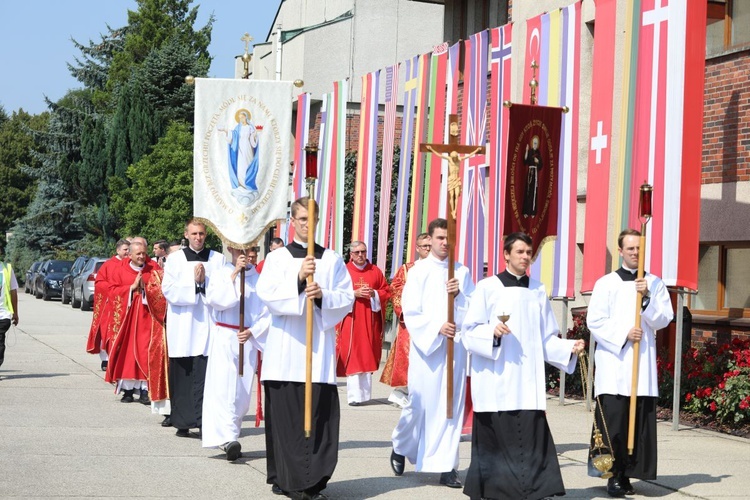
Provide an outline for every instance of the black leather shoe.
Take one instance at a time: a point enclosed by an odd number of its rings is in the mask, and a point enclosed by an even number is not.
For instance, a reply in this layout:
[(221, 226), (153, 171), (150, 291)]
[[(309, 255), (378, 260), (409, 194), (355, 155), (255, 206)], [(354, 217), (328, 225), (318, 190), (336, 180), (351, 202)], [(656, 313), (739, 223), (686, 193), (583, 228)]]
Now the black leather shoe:
[(312, 500), (328, 500), (328, 497), (325, 495), (321, 493), (316, 493), (310, 497), (311, 499)]
[(624, 490), (626, 495), (635, 495), (635, 490), (630, 482), (629, 478), (625, 476), (622, 476), (619, 481), (621, 486)]
[(285, 495), (285, 493), (277, 484), (273, 484), (271, 488), (271, 492), (275, 495)]
[(237, 441), (232, 441), (227, 443), (221, 447), (224, 452), (225, 450), (227, 461), (234, 461), (241, 457), (241, 444)]
[(179, 437), (190, 437), (190, 434), (189, 429), (178, 429), (176, 432), (176, 436)]
[(405, 466), (405, 457), (396, 453), (393, 449), (390, 458), (390, 464), (393, 471), (396, 476), (400, 476), (403, 474)]
[(123, 397), (121, 398), (121, 402), (126, 403), (130, 403), (134, 402), (134, 398), (133, 396), (134, 390), (125, 390), (124, 393)]
[(108, 361), (102, 361), (101, 364), (101, 369), (102, 371), (106, 371), (108, 365)]
[(151, 401), (148, 394), (148, 390), (142, 389), (141, 388), (140, 393), (139, 402), (145, 405), (150, 405)]
[(458, 472), (454, 469), (450, 470), (452, 471), (442, 473), (440, 479), (440, 484), (447, 486), (451, 488), (461, 488), (462, 484), (458, 477)]
[(171, 417), (170, 415), (166, 415), (164, 419), (161, 423), (160, 425), (163, 427), (171, 427), (172, 425), (171, 421)]
[(607, 492), (610, 497), (620, 498), (625, 496), (626, 492), (617, 476), (608, 479), (607, 488)]

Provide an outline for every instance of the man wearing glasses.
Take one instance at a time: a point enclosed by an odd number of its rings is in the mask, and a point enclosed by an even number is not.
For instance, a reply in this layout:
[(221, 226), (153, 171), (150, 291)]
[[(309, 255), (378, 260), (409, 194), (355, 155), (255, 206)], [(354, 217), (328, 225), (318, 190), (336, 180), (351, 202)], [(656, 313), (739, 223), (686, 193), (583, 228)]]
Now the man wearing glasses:
[[(400, 267), (390, 284), (390, 291), (394, 312), (398, 319), (398, 329), (396, 337), (392, 344), (380, 381), (394, 388), (388, 399), (391, 402), (402, 408), (407, 405), (408, 397), (408, 387), (407, 389), (410, 343), (409, 333), (404, 322), (401, 304), (401, 296), (410, 269), (414, 266), (415, 262), (407, 262)], [(422, 233), (417, 236), (417, 248), (418, 260), (425, 259), (430, 252), (431, 246), (431, 241), (428, 233)]]
[(368, 261), (366, 244), (360, 241), (354, 241), (350, 246), (350, 258), (347, 268), (353, 283), (355, 300), (352, 310), (337, 327), (337, 376), (347, 377), (347, 401), (350, 406), (357, 406), (371, 399), (372, 385), (372, 373), (378, 370), (381, 358), (385, 307), (390, 296), (388, 284), (381, 270)]

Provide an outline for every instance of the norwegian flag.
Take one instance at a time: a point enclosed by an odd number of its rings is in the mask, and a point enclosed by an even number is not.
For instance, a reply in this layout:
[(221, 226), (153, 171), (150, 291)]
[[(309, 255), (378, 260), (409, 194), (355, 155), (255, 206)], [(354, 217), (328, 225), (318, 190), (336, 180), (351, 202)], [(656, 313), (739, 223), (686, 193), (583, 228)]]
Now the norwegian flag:
[(490, 146), (487, 156), (490, 162), (488, 200), (488, 242), (490, 251), (488, 257), (488, 275), (496, 274), (504, 269), (505, 265), (502, 251), (503, 243), (502, 231), (505, 201), (504, 197), (505, 191), (506, 165), (508, 137), (509, 109), (502, 105), (503, 101), (510, 100), (512, 58), (511, 54), (512, 32), (512, 23), (491, 30), (492, 49), (491, 64), (491, 99), (492, 105), (490, 111)]
[[(485, 162), (485, 155), (475, 155), (463, 163), (463, 189), (464, 195), (461, 200), (461, 208), (456, 224), (459, 245), (458, 260), (469, 268), (475, 282), (484, 277), (484, 262), (486, 202), (484, 192), (488, 167)], [(463, 111), (462, 144), (481, 146), (486, 145), (488, 49), (488, 31), (484, 30), (471, 36), (465, 44), (464, 92), (462, 106)]]

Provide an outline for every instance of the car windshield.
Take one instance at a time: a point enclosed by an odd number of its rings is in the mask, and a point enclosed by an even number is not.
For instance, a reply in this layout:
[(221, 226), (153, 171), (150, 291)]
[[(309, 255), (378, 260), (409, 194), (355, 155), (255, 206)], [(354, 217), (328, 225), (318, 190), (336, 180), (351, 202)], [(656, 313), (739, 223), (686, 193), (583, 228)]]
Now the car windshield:
[(49, 272), (62, 272), (64, 273), (69, 272), (72, 263), (67, 261), (51, 261), (49, 268)]
[(101, 266), (103, 265), (104, 261), (99, 261), (98, 263), (97, 261), (95, 268), (95, 272), (98, 272)]

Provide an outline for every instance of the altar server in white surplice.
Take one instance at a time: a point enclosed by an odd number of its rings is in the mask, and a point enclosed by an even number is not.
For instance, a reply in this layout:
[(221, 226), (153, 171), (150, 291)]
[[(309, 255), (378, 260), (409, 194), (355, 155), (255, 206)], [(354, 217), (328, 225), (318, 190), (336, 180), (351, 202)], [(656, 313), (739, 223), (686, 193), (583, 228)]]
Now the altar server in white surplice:
[(472, 297), (464, 322), (463, 342), (471, 354), (471, 390), (474, 414), (471, 461), (464, 491), (471, 499), (490, 498), (536, 499), (565, 494), (554, 443), (546, 419), (545, 362), (571, 374), (576, 365), (576, 354), (584, 348), (584, 341), (562, 339), (543, 284), (528, 277), (526, 272), (531, 261), (532, 239), (524, 233), (512, 233), (506, 237), (504, 245), (505, 272), (480, 280)]
[[(415, 465), (416, 472), (441, 472), (440, 483), (453, 488), (462, 487), (457, 472), (459, 456), (458, 451), (464, 414), (467, 361), (467, 354), (460, 340), (460, 327), (474, 287), (469, 270), (460, 264), (448, 262), (447, 220), (435, 219), (429, 225), (428, 231), (431, 238), (431, 253), (412, 267), (402, 293), (402, 311), (411, 341), (408, 374), (408, 401), (392, 434), (393, 448), (390, 461), (395, 474), (402, 475), (406, 458)], [(453, 419), (446, 419), (446, 355), (448, 342), (454, 342), (453, 389)], [(447, 323), (447, 300), (449, 292), (454, 294), (454, 323)], [(454, 265), (454, 278), (448, 281), (448, 265)]]
[(205, 247), (206, 231), (205, 224), (196, 218), (186, 224), (184, 235), (190, 246), (170, 255), (165, 265), (162, 292), (168, 304), (166, 319), (167, 340), (169, 360), (169, 381), (172, 425), (177, 428), (177, 437), (190, 437), (189, 429), (202, 427), (202, 403), (208, 354), (211, 307), (205, 302), (205, 292), (213, 271), (222, 268), (225, 262), (224, 256)]
[[(335, 326), (351, 311), (354, 300), (352, 281), (341, 256), (316, 244), (313, 256), (307, 256), (308, 223), (318, 216), (317, 204), (313, 215), (308, 213), (308, 198), (300, 198), (291, 204), (291, 222), (295, 231), (294, 242), (267, 255), (257, 286), (258, 295), (271, 311), (272, 321), (265, 343), (261, 378), (264, 383), (265, 403), (267, 481), (276, 495), (284, 493), (293, 498), (323, 498), (322, 492), (337, 466), (340, 412), (336, 375), (336, 339)], [(308, 297), (313, 298), (312, 387), (312, 426), (310, 438), (304, 436), (304, 404), (306, 344), (306, 322)], [(312, 284), (305, 280), (312, 275)]]
[[(632, 495), (635, 491), (629, 479), (654, 480), (657, 476), (657, 447), (656, 404), (658, 397), (658, 378), (656, 362), (656, 332), (669, 324), (674, 316), (668, 291), (662, 280), (653, 274), (645, 273), (644, 278), (637, 279), (640, 239), (640, 232), (628, 228), (619, 235), (618, 244), (623, 266), (616, 271), (606, 275), (596, 281), (587, 312), (587, 324), (596, 343), (595, 360), (595, 394), (604, 414), (615, 461), (612, 470), (614, 476), (608, 480), (608, 493), (612, 496)], [(635, 431), (636, 439), (634, 453), (629, 455), (627, 449), (627, 438), (633, 362), (633, 343), (636, 339), (640, 342)], [(635, 327), (635, 316), (637, 291), (643, 293), (640, 327)], [(601, 412), (596, 412), (597, 424), (602, 429)]]
[[(233, 261), (214, 273), (206, 291), (206, 301), (213, 309), (208, 360), (203, 401), (202, 447), (220, 447), (226, 454), (227, 460), (233, 461), (241, 457), (241, 446), (238, 440), (240, 435), (242, 419), (248, 413), (251, 403), (251, 395), (258, 354), (270, 324), (270, 314), (256, 294), (256, 286), (259, 275), (242, 250), (229, 247)], [(239, 330), (241, 271), (245, 267), (245, 274), (243, 330)], [(244, 343), (244, 355), (241, 362), (239, 356), (239, 344)], [(241, 378), (238, 372), (240, 361), (244, 366), (244, 374)]]

